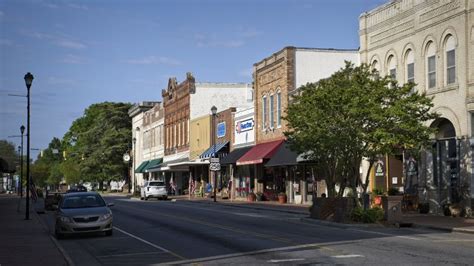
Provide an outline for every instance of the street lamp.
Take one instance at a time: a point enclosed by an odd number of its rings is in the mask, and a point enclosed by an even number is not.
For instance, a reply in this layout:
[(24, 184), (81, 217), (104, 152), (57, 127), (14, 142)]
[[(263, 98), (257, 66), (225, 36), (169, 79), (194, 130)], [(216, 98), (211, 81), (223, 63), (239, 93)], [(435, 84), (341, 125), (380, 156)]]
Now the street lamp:
[[(211, 138), (211, 140), (213, 147), (213, 153), (211, 157), (212, 158), (215, 156), (216, 152), (215, 138), (216, 136), (216, 122), (217, 108), (216, 106), (212, 106), (211, 111), (213, 119), (212, 118), (213, 130), (213, 134)], [(216, 202), (216, 198), (217, 180), (217, 175), (216, 171), (213, 171), (214, 187), (214, 202)]]
[(137, 141), (136, 137), (133, 137), (132, 141), (133, 141), (133, 167), (134, 184), (133, 189), (134, 195), (137, 195), (136, 190), (137, 183), (135, 170), (136, 164), (136, 158), (135, 160), (136, 154), (136, 141)]
[(24, 76), (25, 83), (27, 88), (27, 159), (26, 174), (27, 182), (26, 187), (27, 185), (26, 192), (26, 208), (25, 219), (29, 221), (29, 200), (30, 178), (30, 126), (30, 88), (32, 84), (33, 79), (34, 79), (33, 75), (29, 72)]
[(20, 194), (20, 198), (24, 197), (23, 196), (23, 159), (23, 135), (25, 130), (25, 126), (23, 124), (20, 128), (21, 135), (20, 158), (20, 177), (19, 184)]

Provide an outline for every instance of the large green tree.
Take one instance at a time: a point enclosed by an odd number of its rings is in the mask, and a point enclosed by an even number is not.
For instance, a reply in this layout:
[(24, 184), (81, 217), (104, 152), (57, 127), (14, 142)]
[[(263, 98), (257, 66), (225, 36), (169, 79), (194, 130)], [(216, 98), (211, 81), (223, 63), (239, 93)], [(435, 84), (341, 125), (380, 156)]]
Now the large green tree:
[(32, 178), (35, 183), (40, 186), (47, 185), (59, 185), (63, 175), (57, 171), (62, 160), (62, 154), (60, 153), (61, 145), (61, 140), (55, 137), (51, 141), (46, 149), (45, 149), (39, 154), (37, 159), (34, 163), (32, 167)]
[[(359, 169), (363, 158), (367, 158), (370, 164), (369, 173), (378, 156), (386, 154), (394, 154), (404, 149), (419, 150), (427, 145), (433, 130), (424, 123), (438, 116), (431, 112), (432, 100), (423, 93), (415, 93), (415, 84), (410, 83), (400, 86), (389, 77), (381, 77), (367, 65), (355, 66), (348, 62), (346, 66), (328, 78), (315, 83), (310, 83), (300, 88), (302, 93), (294, 98), (287, 111), (288, 130), (286, 134), (292, 149), (304, 155), (309, 159), (317, 162), (316, 166), (325, 179), (328, 187), (328, 197), (341, 196), (346, 186), (355, 189), (360, 182)], [(341, 186), (337, 194), (335, 189), (337, 183)], [(368, 179), (363, 186), (366, 191), (368, 183)]]
[(19, 165), (18, 160), (19, 162), (19, 156), (16, 151), (15, 146), (13, 143), (9, 142), (6, 140), (0, 140), (0, 158), (4, 160), (7, 163), (4, 166), (9, 169), (2, 169), (6, 172), (15, 172), (18, 165)]
[(127, 171), (127, 165), (123, 163), (122, 156), (128, 150), (131, 145), (131, 118), (127, 115), (131, 105), (127, 103), (117, 103), (105, 102), (103, 103), (93, 104), (86, 109), (83, 116), (75, 120), (63, 139), (63, 149), (65, 152), (65, 160), (61, 168), (68, 182), (79, 180), (72, 180), (75, 175), (82, 181), (99, 182), (100, 188), (105, 180), (107, 182), (114, 181), (123, 180), (124, 176)]

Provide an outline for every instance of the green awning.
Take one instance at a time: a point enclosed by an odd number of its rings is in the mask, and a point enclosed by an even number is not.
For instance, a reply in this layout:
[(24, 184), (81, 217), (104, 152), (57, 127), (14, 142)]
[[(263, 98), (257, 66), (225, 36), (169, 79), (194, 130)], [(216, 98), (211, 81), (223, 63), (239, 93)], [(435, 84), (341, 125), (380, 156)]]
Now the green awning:
[(154, 159), (149, 161), (149, 162), (143, 170), (144, 172), (148, 172), (148, 168), (149, 169), (156, 167), (161, 164), (163, 160), (162, 158), (157, 158), (159, 159)]
[(135, 169), (135, 173), (144, 173), (144, 170), (146, 166), (147, 166), (150, 161), (144, 161)]

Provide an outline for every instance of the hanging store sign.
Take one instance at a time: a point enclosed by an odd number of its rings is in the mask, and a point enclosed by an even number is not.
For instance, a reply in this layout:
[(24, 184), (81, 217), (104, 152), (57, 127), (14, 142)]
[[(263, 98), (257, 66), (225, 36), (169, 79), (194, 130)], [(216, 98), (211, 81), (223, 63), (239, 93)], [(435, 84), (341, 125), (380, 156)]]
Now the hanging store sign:
[(226, 133), (226, 129), (225, 122), (220, 122), (222, 123), (218, 123), (217, 128), (217, 138), (219, 138), (224, 137)]
[(246, 120), (237, 122), (236, 125), (236, 132), (239, 133), (251, 130), (254, 128), (254, 120), (252, 119), (248, 119)]

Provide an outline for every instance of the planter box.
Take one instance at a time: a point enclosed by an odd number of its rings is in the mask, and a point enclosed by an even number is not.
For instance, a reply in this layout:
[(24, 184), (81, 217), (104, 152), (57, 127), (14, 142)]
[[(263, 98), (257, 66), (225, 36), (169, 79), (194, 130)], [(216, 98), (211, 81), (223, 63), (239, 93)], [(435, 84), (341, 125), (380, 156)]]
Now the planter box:
[(285, 204), (287, 201), (287, 196), (285, 195), (278, 195), (278, 200), (280, 204)]
[(402, 206), (403, 196), (383, 196), (382, 199), (382, 206), (384, 210), (384, 218), (387, 222), (392, 223), (394, 223), (401, 222), (402, 218)]
[(350, 215), (352, 211), (355, 207), (356, 203), (354, 198), (313, 198), (313, 204), (310, 208), (310, 214), (311, 218), (323, 220), (327, 220), (337, 222), (350, 222)]

